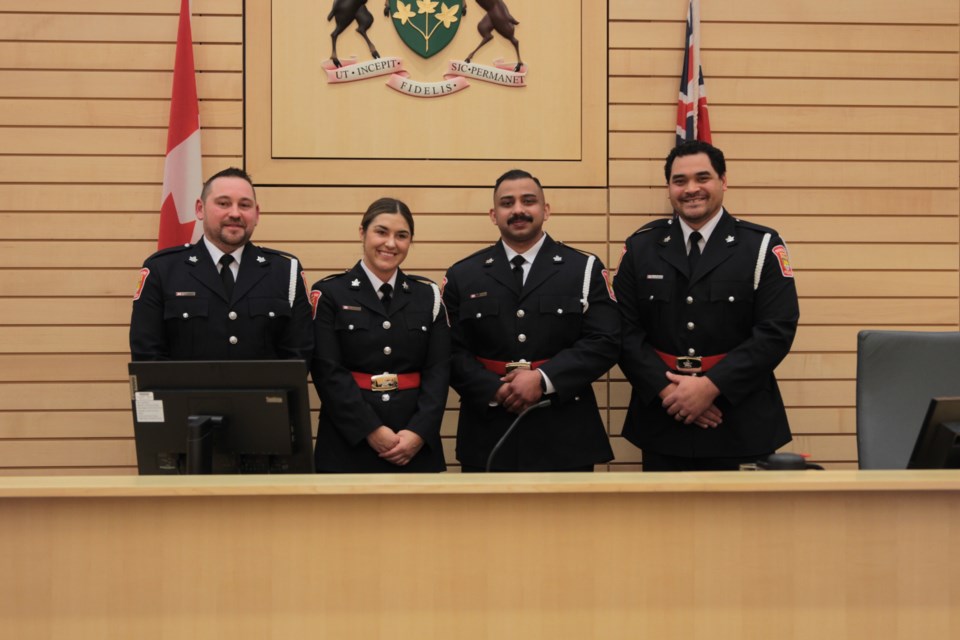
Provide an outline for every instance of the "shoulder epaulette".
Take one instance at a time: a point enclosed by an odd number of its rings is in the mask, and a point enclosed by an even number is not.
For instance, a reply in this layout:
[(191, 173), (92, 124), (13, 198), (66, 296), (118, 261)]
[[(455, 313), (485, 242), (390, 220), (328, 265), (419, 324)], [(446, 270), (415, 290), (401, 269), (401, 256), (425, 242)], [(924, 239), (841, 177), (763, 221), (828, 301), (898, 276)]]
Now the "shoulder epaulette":
[(734, 219), (739, 228), (751, 230), (760, 233), (770, 233), (774, 235), (778, 235), (775, 229), (737, 218)]
[(174, 254), (188, 250), (195, 246), (191, 244), (181, 244), (161, 249), (150, 255), (147, 259), (150, 259), (166, 255)]
[(350, 270), (344, 270), (343, 272), (330, 274), (321, 279), (319, 282), (324, 282), (341, 277), (348, 274)]
[(297, 259), (294, 255), (284, 251), (261, 246), (258, 245), (257, 248), (264, 253), (267, 253), (280, 256), (284, 258), (292, 260)]
[(497, 245), (493, 244), (476, 251), (455, 262), (454, 265), (459, 264), (485, 252), (490, 250)]
[(568, 244), (558, 240), (555, 240), (555, 243), (560, 246), (570, 249), (579, 253), (587, 257), (592, 256), (596, 257), (595, 254), (579, 248), (571, 244)]
[(405, 273), (406, 278), (412, 280), (428, 285), (432, 284), (436, 284), (436, 282), (429, 278), (422, 276), (410, 274)]
[(656, 229), (661, 229), (669, 227), (672, 223), (673, 218), (660, 218), (649, 222), (631, 234), (631, 237), (643, 233)]

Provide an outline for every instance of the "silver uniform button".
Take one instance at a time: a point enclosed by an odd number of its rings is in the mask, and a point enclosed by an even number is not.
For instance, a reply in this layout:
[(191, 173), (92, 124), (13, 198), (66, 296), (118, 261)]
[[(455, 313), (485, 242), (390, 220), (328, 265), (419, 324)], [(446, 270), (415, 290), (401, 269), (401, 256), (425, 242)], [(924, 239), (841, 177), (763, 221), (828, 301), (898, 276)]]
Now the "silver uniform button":
[(229, 339), (229, 343), (232, 345), (236, 345), (238, 342), (238, 338), (235, 336), (231, 336)]
[(688, 351), (688, 355), (691, 356), (695, 356), (696, 354), (696, 350), (693, 348), (689, 348)]
[(188, 319), (189, 317), (189, 313), (185, 312), (182, 315), (182, 316), (184, 319)]
[(688, 322), (686, 326), (688, 330), (692, 330), (695, 328), (695, 324), (692, 322)]
[(558, 315), (562, 315), (563, 314), (563, 310), (562, 308), (558, 308), (556, 312), (557, 312)]
[(421, 330), (424, 332), (428, 331), (427, 330), (427, 327), (425, 326), (421, 326)]
[(390, 400), (390, 396), (388, 393), (384, 393), (383, 395), (382, 393), (381, 400), (384, 402), (389, 402)]
[(728, 298), (729, 302), (733, 302), (735, 301), (735, 297), (733, 296), (731, 296)]
[(521, 342), (525, 342), (527, 338), (525, 334), (519, 334), (518, 337), (518, 341)]
[(236, 312), (234, 311), (232, 311), (228, 313), (228, 318), (231, 320), (236, 320), (238, 316)]
[(653, 301), (654, 299), (654, 295), (650, 295), (649, 298), (649, 300)]
[(269, 312), (268, 313), (268, 317), (272, 318), (275, 317), (275, 312), (271, 311)]
[(475, 317), (478, 319), (482, 318), (482, 313), (478, 312)]
[(347, 329), (351, 331), (354, 330), (354, 326), (353, 324), (349, 324)]
[(383, 329), (390, 329), (391, 327), (392, 326), (390, 321), (384, 321), (382, 324)]
[(390, 355), (392, 352), (392, 350), (390, 346), (385, 346), (383, 350), (383, 353), (386, 355)]
[(686, 299), (686, 303), (688, 304), (692, 304), (694, 301), (693, 297), (692, 296), (688, 296)]
[(525, 315), (525, 311), (522, 309), (518, 309), (516, 313), (516, 316), (519, 318), (523, 318)]

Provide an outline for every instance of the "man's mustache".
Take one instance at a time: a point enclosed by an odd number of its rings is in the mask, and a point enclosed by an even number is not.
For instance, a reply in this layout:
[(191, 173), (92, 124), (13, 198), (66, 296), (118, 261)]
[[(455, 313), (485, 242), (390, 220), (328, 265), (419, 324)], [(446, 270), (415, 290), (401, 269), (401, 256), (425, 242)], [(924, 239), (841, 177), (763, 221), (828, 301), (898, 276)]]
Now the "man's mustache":
[(516, 214), (511, 216), (507, 221), (508, 224), (511, 224), (517, 221), (521, 221), (531, 223), (533, 222), (533, 217), (527, 214)]

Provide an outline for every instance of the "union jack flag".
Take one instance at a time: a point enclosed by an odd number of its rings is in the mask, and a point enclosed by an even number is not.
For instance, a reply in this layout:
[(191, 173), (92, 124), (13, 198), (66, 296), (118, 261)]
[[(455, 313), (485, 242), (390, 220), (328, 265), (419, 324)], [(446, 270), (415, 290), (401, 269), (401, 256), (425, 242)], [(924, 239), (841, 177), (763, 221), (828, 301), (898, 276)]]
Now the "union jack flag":
[(680, 83), (677, 118), (676, 144), (691, 140), (699, 140), (711, 144), (711, 136), (704, 79), (700, 59), (699, 0), (690, 0), (686, 25), (686, 46)]

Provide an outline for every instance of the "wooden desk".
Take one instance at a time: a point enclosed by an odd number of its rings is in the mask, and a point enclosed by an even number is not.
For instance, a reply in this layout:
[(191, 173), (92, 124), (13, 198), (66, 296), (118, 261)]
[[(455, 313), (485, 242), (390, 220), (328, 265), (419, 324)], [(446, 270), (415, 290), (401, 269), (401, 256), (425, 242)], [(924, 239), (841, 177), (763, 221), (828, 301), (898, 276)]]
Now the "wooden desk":
[(115, 477), (0, 478), (0, 627), (3, 637), (16, 639), (287, 638), (451, 638), (705, 638), (960, 638), (960, 472), (834, 472), (709, 474), (502, 474), (494, 475), (183, 478)]

